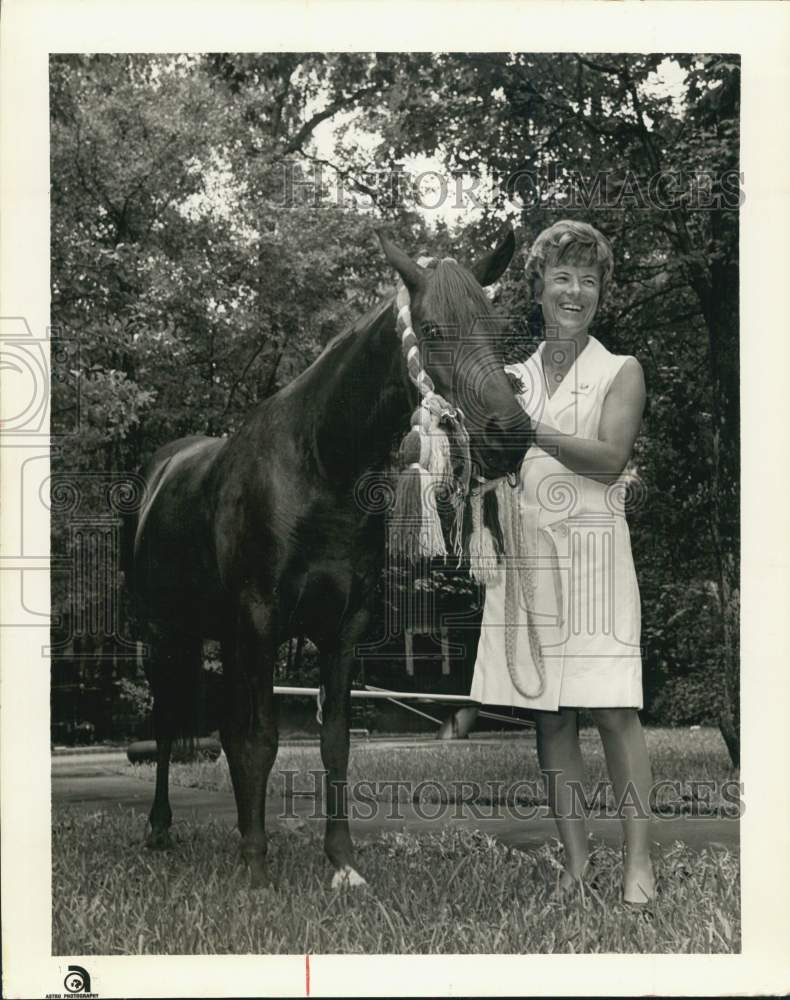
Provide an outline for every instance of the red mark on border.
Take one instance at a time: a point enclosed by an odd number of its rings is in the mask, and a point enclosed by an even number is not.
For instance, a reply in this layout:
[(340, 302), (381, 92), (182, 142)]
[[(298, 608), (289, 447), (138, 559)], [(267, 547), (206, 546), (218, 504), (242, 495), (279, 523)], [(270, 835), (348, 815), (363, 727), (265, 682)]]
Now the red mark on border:
[(310, 959), (309, 955), (305, 955), (305, 971), (306, 983), (305, 981), (306, 996), (310, 996)]

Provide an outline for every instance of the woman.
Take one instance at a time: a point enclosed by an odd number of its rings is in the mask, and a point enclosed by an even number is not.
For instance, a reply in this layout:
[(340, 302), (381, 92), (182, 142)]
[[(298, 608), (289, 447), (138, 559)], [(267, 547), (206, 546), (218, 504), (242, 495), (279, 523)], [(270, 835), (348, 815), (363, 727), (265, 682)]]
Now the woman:
[(639, 595), (623, 507), (624, 473), (639, 429), (645, 401), (643, 372), (636, 358), (613, 355), (588, 332), (613, 272), (612, 249), (604, 236), (588, 224), (565, 220), (540, 233), (527, 256), (526, 272), (532, 298), (542, 309), (545, 339), (529, 361), (508, 368), (521, 380), (521, 402), (536, 424), (535, 444), (524, 457), (516, 499), (505, 494), (511, 487), (499, 483), (500, 512), (516, 502), (516, 534), (511, 530), (505, 570), (488, 586), (471, 696), (478, 702), (534, 709), (540, 765), (547, 779), (549, 803), (566, 854), (561, 886), (565, 890), (582, 876), (589, 853), (580, 795), (583, 768), (577, 733), (577, 709), (590, 709), (601, 736), (608, 769), (621, 814), (625, 842), (624, 899), (635, 904), (650, 901), (655, 891), (649, 848), (648, 818), (651, 771), (638, 711), (642, 706)]

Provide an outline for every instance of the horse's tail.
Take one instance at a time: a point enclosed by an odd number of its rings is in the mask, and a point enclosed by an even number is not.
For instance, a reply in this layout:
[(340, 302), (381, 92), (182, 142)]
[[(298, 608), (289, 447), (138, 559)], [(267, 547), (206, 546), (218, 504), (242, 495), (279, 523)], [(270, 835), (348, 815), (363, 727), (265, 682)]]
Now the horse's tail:
[(153, 711), (154, 735), (157, 740), (168, 739), (175, 741), (178, 751), (192, 755), (196, 737), (200, 735), (201, 715), (202, 640), (194, 637), (178, 638), (170, 636), (166, 643), (154, 642), (148, 644), (147, 655), (144, 660), (146, 676), (153, 696)]
[(195, 747), (195, 738), (200, 735), (201, 715), (202, 640), (187, 634), (177, 626), (171, 629), (163, 622), (154, 620), (144, 593), (140, 593), (135, 577), (139, 575), (141, 585), (147, 572), (144, 559), (138, 568), (138, 536), (149, 511), (155, 491), (170, 460), (157, 463), (156, 457), (139, 473), (144, 484), (142, 502), (122, 515), (119, 544), (119, 562), (129, 628), (138, 640), (138, 664), (145, 675), (153, 701), (153, 729), (156, 740), (172, 739), (176, 755), (191, 755)]
[(173, 740), (190, 753), (203, 723), (203, 702), (201, 697), (202, 659), (202, 640), (195, 626), (200, 624), (182, 617), (171, 618), (169, 614), (151, 603), (148, 582), (156, 567), (144, 537), (156, 499), (170, 471), (199, 447), (204, 447), (206, 438), (178, 440), (155, 453), (141, 473), (144, 486), (139, 507), (123, 519), (120, 544), (120, 563), (123, 569), (130, 618), (140, 642), (139, 655), (153, 698), (154, 733), (157, 739)]

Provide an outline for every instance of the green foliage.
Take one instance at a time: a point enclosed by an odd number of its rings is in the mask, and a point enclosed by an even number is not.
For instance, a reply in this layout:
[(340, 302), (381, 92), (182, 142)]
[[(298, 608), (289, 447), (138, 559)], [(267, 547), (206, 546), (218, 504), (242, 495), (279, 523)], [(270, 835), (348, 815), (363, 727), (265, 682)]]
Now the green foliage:
[[(115, 442), (112, 467), (129, 470), (161, 443), (180, 434), (200, 432), (219, 434), (232, 431), (253, 404), (278, 389), (313, 361), (326, 342), (369, 305), (387, 275), (383, 261), (373, 253), (370, 217), (345, 205), (326, 201), (309, 165), (294, 160), (296, 135), (283, 144), (285, 126), (309, 139), (309, 118), (298, 125), (296, 117), (311, 92), (330, 86), (338, 67), (326, 61), (222, 57), (56, 57), (52, 63), (52, 173), (53, 317), (61, 335), (79, 339), (81, 367), (78, 373), (86, 423), (73, 446), (93, 464), (111, 436)], [(267, 81), (288, 68), (292, 76), (289, 103), (275, 122), (265, 114)], [(91, 437), (92, 427), (103, 428), (107, 437)]]
[[(643, 617), (643, 643), (650, 652), (651, 681), (655, 694), (650, 703), (650, 715), (657, 720), (676, 724), (717, 722), (726, 708), (727, 694), (724, 674), (725, 668), (721, 642), (711, 641), (721, 630), (717, 588), (714, 580), (664, 583), (655, 593), (644, 594), (646, 608)], [(734, 613), (737, 622), (738, 609), (736, 605)]]
[(141, 722), (149, 718), (152, 710), (152, 698), (149, 686), (145, 682), (123, 677), (116, 682), (117, 699), (128, 707), (130, 717), (136, 721)]

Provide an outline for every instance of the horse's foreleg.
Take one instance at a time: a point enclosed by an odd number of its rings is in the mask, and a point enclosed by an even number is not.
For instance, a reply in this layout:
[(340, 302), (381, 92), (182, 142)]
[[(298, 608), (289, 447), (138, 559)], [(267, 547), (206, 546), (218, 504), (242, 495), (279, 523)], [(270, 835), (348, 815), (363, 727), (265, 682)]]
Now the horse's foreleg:
[(364, 885), (365, 881), (355, 868), (353, 861), (353, 847), (349, 831), (347, 777), (351, 707), (350, 687), (355, 665), (353, 647), (346, 644), (343, 650), (321, 656), (321, 679), (326, 694), (322, 712), (321, 747), (322, 760), (326, 771), (324, 796), (326, 815), (325, 851), (335, 870), (332, 887)]
[(262, 636), (250, 628), (243, 628), (232, 643), (223, 645), (223, 653), (227, 703), (221, 734), (222, 743), (227, 757), (237, 805), (238, 823), (242, 839), (241, 854), (250, 870), (253, 887), (260, 887), (270, 883), (265, 861), (267, 850), (265, 827), (266, 792), (269, 775), (277, 754), (278, 734), (273, 695), (273, 674), (275, 650), (268, 634)]

